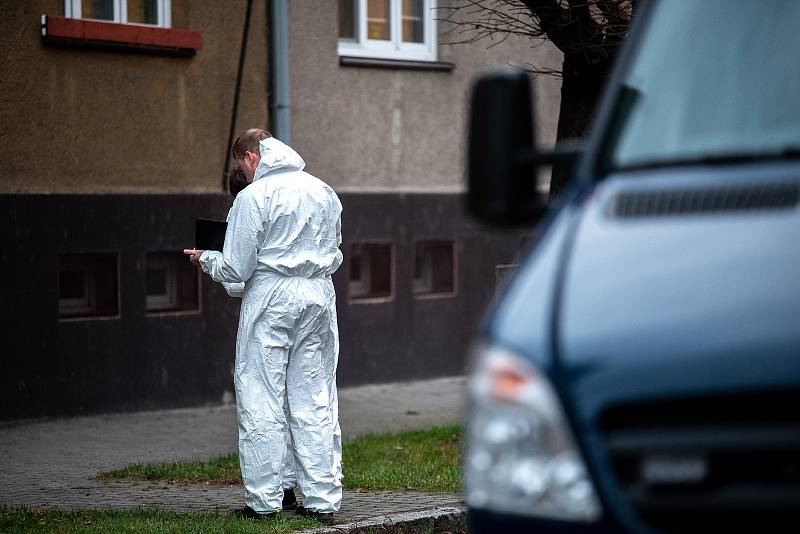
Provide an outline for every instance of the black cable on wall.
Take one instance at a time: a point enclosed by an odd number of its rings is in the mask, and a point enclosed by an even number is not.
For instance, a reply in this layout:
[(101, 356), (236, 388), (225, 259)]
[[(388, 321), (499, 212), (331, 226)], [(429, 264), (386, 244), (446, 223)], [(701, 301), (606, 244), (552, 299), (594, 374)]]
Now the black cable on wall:
[(248, 0), (246, 10), (244, 26), (237, 73), (233, 106), (228, 139), (226, 147), (225, 160), (222, 176), (222, 187), (223, 191), (227, 191), (227, 181), (226, 176), (230, 162), (233, 138), (235, 131), (242, 77), (250, 23), (252, 10), (252, 0)]

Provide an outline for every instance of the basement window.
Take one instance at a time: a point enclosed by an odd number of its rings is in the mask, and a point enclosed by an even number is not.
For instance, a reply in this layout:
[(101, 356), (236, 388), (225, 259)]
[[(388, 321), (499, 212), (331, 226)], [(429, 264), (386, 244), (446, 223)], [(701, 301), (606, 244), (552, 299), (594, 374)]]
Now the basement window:
[(153, 313), (199, 310), (199, 271), (187, 261), (184, 254), (176, 252), (152, 252), (145, 255), (145, 266), (146, 312)]
[(453, 296), (455, 292), (455, 245), (453, 241), (423, 241), (416, 243), (413, 288), (415, 296), (419, 297), (432, 296)]
[(118, 258), (116, 254), (60, 254), (59, 259), (59, 318), (89, 318), (118, 316), (119, 310)]
[(394, 275), (392, 267), (393, 248), (391, 243), (362, 243), (352, 245), (350, 249), (349, 269), (349, 281), (348, 288), (350, 301), (384, 301), (392, 298), (393, 282)]

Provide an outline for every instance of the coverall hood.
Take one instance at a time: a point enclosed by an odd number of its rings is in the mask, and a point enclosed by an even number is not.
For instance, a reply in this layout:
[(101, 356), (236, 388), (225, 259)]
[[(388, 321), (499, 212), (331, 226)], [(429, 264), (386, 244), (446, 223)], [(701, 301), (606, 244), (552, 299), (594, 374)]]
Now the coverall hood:
[(275, 171), (281, 170), (302, 171), (305, 166), (305, 162), (299, 154), (290, 147), (274, 137), (271, 137), (260, 141), (260, 162), (256, 169), (253, 180), (254, 182)]

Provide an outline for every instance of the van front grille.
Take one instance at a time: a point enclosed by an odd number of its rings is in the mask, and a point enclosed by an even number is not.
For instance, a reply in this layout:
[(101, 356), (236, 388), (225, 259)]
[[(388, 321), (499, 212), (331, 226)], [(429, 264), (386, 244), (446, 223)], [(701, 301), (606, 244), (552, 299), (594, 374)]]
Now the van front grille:
[(766, 183), (740, 186), (734, 186), (646, 191), (629, 191), (618, 194), (613, 200), (611, 206), (611, 214), (616, 217), (625, 218), (653, 217), (745, 211), (783, 209), (794, 207), (800, 202), (800, 188), (795, 183)]
[(797, 512), (800, 508), (800, 406), (800, 391), (782, 391), (754, 394), (690, 399), (621, 406), (606, 410), (600, 420), (600, 427), (606, 442), (609, 459), (618, 485), (641, 520), (656, 530), (669, 532), (745, 530), (766, 531), (784, 524), (797, 524)]

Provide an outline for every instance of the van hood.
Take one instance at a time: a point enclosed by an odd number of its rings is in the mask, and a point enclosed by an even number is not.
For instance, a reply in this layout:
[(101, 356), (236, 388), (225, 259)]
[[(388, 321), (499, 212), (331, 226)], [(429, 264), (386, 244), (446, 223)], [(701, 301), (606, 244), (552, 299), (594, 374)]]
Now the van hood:
[(796, 162), (725, 169), (676, 169), (631, 173), (604, 181), (588, 199), (572, 245), (564, 277), (558, 328), (559, 365), (564, 369), (581, 415), (593, 419), (603, 407), (619, 403), (770, 388), (800, 386), (800, 222), (797, 200), (800, 172)]
[(260, 162), (256, 169), (253, 181), (257, 181), (271, 173), (279, 170), (302, 171), (305, 166), (305, 162), (297, 152), (287, 145), (273, 137), (271, 137), (260, 141)]

